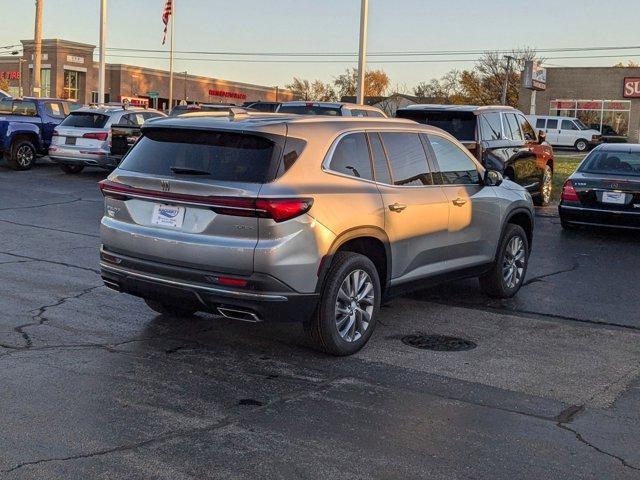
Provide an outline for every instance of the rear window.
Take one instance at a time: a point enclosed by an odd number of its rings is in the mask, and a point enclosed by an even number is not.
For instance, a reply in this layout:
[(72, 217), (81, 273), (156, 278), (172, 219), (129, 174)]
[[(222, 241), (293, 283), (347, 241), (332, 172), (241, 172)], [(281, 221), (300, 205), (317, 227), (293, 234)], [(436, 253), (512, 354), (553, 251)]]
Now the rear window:
[(413, 110), (399, 110), (396, 115), (400, 118), (404, 118), (413, 120), (419, 123), (430, 125), (441, 129), (449, 133), (461, 141), (475, 141), (476, 137), (475, 133), (476, 129), (476, 116), (471, 112), (447, 112), (435, 111)]
[(615, 175), (640, 176), (640, 152), (608, 151), (598, 151), (596, 150), (587, 156), (578, 171), (585, 173), (606, 174)]
[(276, 163), (280, 160), (282, 137), (267, 138), (262, 136), (233, 132), (225, 132), (190, 130), (146, 129), (143, 136), (125, 157), (119, 168), (125, 170), (155, 175), (174, 176), (181, 178), (189, 178), (189, 170), (206, 173), (202, 178), (234, 182), (264, 183), (272, 180), (277, 169)]
[(291, 105), (282, 105), (278, 111), (280, 113), (298, 114), (307, 115), (341, 116), (341, 109), (337, 107), (310, 106), (304, 105), (297, 106)]
[(72, 112), (61, 122), (60, 126), (87, 128), (103, 128), (106, 124), (109, 118), (109, 116), (102, 114), (90, 112)]

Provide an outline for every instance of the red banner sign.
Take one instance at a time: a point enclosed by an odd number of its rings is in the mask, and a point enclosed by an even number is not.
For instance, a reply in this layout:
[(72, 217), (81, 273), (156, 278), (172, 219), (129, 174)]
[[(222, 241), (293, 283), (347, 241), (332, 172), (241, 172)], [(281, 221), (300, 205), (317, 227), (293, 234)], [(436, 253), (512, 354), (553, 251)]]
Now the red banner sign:
[(220, 90), (210, 89), (209, 92), (208, 92), (210, 96), (217, 96), (221, 97), (238, 99), (242, 100), (246, 100), (247, 96), (247, 94), (236, 92), (232, 92)]
[(0, 79), (15, 80), (17, 80), (21, 78), (21, 73), (18, 71), (2, 71), (4, 72), (0, 72)]
[(624, 80), (623, 96), (626, 98), (640, 98), (640, 77), (625, 77)]

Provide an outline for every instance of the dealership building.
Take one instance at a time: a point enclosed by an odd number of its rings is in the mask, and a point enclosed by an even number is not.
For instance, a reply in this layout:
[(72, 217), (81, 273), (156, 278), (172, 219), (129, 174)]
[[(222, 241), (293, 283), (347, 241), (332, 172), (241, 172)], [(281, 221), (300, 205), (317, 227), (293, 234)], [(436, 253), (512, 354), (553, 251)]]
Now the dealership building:
[[(87, 44), (58, 39), (42, 40), (41, 71), (41, 96), (71, 99), (87, 104), (98, 102), (98, 62), (93, 61), (95, 46)], [(174, 104), (185, 100), (189, 103), (228, 103), (240, 105), (248, 101), (286, 101), (294, 99), (291, 91), (272, 86), (265, 86), (236, 82), (189, 74), (185, 72), (174, 72), (173, 89)], [(135, 104), (165, 109), (169, 100), (169, 71), (119, 64), (106, 64), (105, 90), (107, 102), (120, 102), (126, 99)], [(23, 56), (0, 56), (0, 77), (9, 80), (9, 93), (15, 96), (27, 95), (32, 85), (34, 42), (30, 40), (22, 40)]]
[[(535, 93), (535, 114), (540, 115), (554, 115), (578, 118), (588, 125), (600, 130), (604, 135), (621, 137), (631, 142), (640, 142), (640, 68), (630, 67), (572, 67), (554, 68), (548, 67), (546, 71), (546, 89)], [(519, 108), (526, 113), (531, 112), (531, 99), (532, 91), (523, 86), (520, 91), (519, 100)]]

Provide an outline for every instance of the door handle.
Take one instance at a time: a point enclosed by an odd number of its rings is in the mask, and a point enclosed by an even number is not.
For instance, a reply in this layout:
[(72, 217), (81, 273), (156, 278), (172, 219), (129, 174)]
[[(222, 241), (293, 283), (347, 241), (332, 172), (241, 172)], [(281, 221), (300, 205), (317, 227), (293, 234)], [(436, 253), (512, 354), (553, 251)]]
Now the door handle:
[(453, 203), (453, 204), (460, 207), (466, 204), (467, 202), (468, 201), (460, 197), (459, 197), (451, 202)]
[(390, 210), (398, 213), (402, 212), (406, 207), (406, 205), (405, 204), (401, 204), (396, 202), (397, 203), (392, 204), (388, 206)]

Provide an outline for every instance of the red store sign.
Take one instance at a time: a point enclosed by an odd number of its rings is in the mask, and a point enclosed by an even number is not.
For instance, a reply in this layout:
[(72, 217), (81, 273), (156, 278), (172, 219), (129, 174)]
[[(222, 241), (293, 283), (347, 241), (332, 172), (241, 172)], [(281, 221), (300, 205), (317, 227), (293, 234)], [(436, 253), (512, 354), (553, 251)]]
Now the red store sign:
[(246, 94), (242, 93), (225, 91), (221, 90), (210, 89), (208, 93), (209, 93), (210, 96), (216, 96), (221, 97), (238, 99), (242, 100), (246, 100), (247, 96)]
[(18, 71), (2, 71), (4, 72), (0, 72), (0, 79), (15, 80), (17, 80), (21, 78), (21, 73)]
[(624, 83), (623, 96), (626, 98), (640, 98), (640, 77), (624, 77)]

